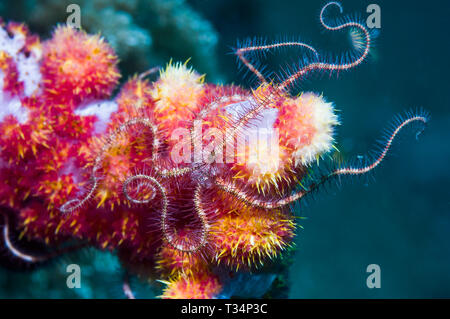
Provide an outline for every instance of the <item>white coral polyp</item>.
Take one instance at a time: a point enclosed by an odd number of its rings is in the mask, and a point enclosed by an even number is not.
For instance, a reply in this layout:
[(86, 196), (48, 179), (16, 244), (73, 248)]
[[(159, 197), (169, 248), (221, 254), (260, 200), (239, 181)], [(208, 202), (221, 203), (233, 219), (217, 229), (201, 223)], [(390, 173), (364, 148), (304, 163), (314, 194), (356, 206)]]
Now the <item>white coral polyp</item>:
[(28, 110), (24, 107), (23, 107), (21, 102), (18, 97), (10, 97), (9, 94), (4, 94), (4, 92), (0, 90), (0, 122), (4, 120), (7, 115), (11, 115), (15, 117), (20, 124), (25, 123), (28, 119)]
[[(275, 174), (279, 169), (281, 162), (279, 143), (279, 135), (278, 130), (274, 128), (274, 124), (278, 116), (278, 110), (275, 108), (265, 108), (260, 112), (258, 117), (250, 120), (242, 131), (238, 134), (238, 152), (241, 160), (245, 160), (246, 166), (251, 170), (253, 175), (257, 176)], [(241, 102), (232, 104), (226, 106), (226, 111), (230, 114), (234, 121), (238, 121), (241, 116), (247, 111), (255, 106), (255, 102), (251, 100)], [(239, 149), (242, 146), (248, 145), (248, 149), (244, 150)]]
[(20, 51), (25, 45), (25, 36), (19, 33), (15, 34), (11, 37), (9, 36), (7, 31), (4, 28), (0, 27), (0, 51), (4, 51), (5, 52), (9, 55), (13, 57), (16, 57)]
[[(4, 28), (0, 27), (0, 52), (4, 52), (12, 58), (16, 64), (18, 75), (18, 80), (24, 83), (24, 95), (29, 96), (40, 93), (42, 78), (40, 71), (40, 65), (39, 63), (42, 56), (42, 52), (40, 48), (37, 47), (32, 49), (29, 55), (27, 55), (21, 50), (24, 48), (26, 41), (25, 36), (19, 32), (16, 32), (11, 38), (8, 33)], [(19, 123), (25, 123), (28, 119), (28, 112), (27, 108), (23, 106), (19, 96), (11, 96), (10, 93), (4, 91), (4, 80), (5, 74), (0, 69), (0, 122), (8, 115), (11, 115), (15, 117)]]
[(306, 102), (303, 103), (308, 106), (311, 113), (311, 123), (315, 131), (309, 144), (304, 144), (293, 152), (292, 157), (296, 166), (300, 165), (307, 165), (317, 160), (318, 157), (331, 150), (334, 140), (333, 136), (334, 134), (334, 126), (339, 124), (338, 118), (334, 111), (333, 104), (325, 101), (322, 96), (318, 96), (313, 93), (305, 93), (299, 98)]
[(94, 125), (95, 133), (104, 133), (110, 120), (111, 114), (118, 111), (118, 105), (116, 101), (102, 100), (104, 101), (93, 101), (86, 104), (80, 106), (75, 110), (74, 114), (81, 116), (96, 116), (97, 120)]
[(27, 58), (24, 53), (19, 53), (16, 59), (17, 67), (19, 75), (18, 80), (24, 82), (24, 92), (25, 96), (30, 96), (34, 94), (39, 93), (40, 89), (40, 85), (42, 82), (42, 77), (40, 72), (39, 57), (32, 53)]

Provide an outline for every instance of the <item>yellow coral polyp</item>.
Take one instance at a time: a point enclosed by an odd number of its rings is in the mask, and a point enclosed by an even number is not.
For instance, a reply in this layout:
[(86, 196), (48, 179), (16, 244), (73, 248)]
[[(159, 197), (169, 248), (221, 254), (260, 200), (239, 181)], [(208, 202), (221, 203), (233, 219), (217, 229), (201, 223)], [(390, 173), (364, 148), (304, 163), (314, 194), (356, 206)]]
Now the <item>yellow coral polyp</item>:
[(304, 93), (294, 99), (289, 99), (281, 106), (278, 125), (280, 132), (280, 143), (292, 151), (291, 158), (294, 166), (307, 165), (315, 161), (322, 155), (332, 149), (334, 140), (333, 135), (335, 126), (339, 124), (338, 118), (334, 112), (332, 103), (326, 102), (324, 98), (313, 93)]
[(222, 288), (218, 278), (212, 273), (204, 271), (199, 271), (191, 275), (182, 274), (169, 281), (163, 281), (163, 283), (167, 285), (163, 292), (161, 298), (166, 299), (211, 299), (216, 297), (220, 292)]
[(294, 236), (295, 224), (292, 217), (278, 210), (273, 211), (250, 209), (246, 209), (235, 213), (226, 214), (218, 219), (212, 227), (211, 231), (216, 250), (216, 260), (218, 264), (225, 264), (237, 270), (241, 268), (251, 269), (263, 266), (265, 261), (275, 258), (281, 251), (289, 246), (291, 241)]
[(160, 74), (160, 78), (155, 83), (152, 92), (152, 98), (156, 101), (154, 110), (156, 119), (160, 121), (163, 128), (171, 130), (179, 128), (184, 121), (192, 120), (195, 114), (199, 110), (198, 99), (203, 94), (204, 84), (204, 76), (197, 73), (191, 68), (187, 67), (186, 63), (174, 63), (170, 62), (164, 70)]
[(245, 158), (245, 161), (241, 161), (242, 164), (237, 164), (232, 168), (237, 172), (234, 176), (235, 179), (240, 179), (256, 186), (259, 193), (268, 193), (270, 189), (279, 187), (280, 182), (285, 174), (284, 169), (286, 165), (287, 156), (285, 150), (284, 150), (278, 146), (278, 137), (277, 140), (273, 142), (251, 143), (246, 149), (246, 154), (241, 157), (239, 153), (237, 158), (241, 159)]
[(62, 102), (71, 102), (75, 104), (88, 98), (103, 98), (109, 96), (117, 83), (120, 76), (117, 67), (118, 60), (111, 47), (98, 35), (89, 35), (82, 31), (78, 31), (68, 26), (59, 26), (54, 32), (52, 39), (44, 43), (44, 53), (42, 69), (46, 91), (56, 99)]
[(181, 274), (192, 275), (200, 270), (208, 270), (208, 264), (206, 260), (201, 256), (197, 254), (188, 254), (184, 252), (179, 251), (169, 246), (163, 246), (161, 250), (158, 255), (157, 264), (156, 268), (164, 275), (168, 276), (172, 278)]

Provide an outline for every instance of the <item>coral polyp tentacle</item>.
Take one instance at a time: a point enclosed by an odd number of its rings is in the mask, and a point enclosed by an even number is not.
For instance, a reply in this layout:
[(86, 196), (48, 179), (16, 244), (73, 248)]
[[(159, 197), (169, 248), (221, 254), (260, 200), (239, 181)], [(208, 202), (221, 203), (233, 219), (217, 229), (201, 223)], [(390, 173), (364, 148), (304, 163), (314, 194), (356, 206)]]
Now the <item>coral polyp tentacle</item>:
[(283, 81), (278, 88), (281, 90), (285, 90), (292, 84), (312, 71), (317, 70), (340, 71), (351, 69), (361, 64), (369, 55), (371, 44), (371, 36), (368, 29), (361, 23), (354, 21), (349, 21), (335, 26), (331, 26), (325, 22), (323, 16), (329, 6), (333, 5), (338, 6), (342, 12), (342, 6), (337, 2), (330, 2), (323, 7), (320, 14), (320, 22), (325, 29), (331, 31), (337, 31), (346, 28), (355, 28), (360, 30), (364, 34), (365, 44), (360, 56), (348, 63), (339, 64), (323, 62), (313, 62), (306, 65)]

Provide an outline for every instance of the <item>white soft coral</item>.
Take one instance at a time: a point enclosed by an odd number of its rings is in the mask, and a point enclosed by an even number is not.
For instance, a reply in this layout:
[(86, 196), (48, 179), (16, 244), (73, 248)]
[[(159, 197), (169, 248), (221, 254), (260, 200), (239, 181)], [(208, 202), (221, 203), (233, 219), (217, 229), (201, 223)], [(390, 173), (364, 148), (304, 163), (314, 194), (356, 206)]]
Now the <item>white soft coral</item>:
[(21, 98), (31, 96), (39, 93), (41, 89), (42, 79), (40, 71), (40, 60), (42, 56), (42, 51), (38, 41), (33, 43), (27, 43), (27, 32), (22, 25), (9, 25), (9, 31), (0, 26), (0, 52), (4, 59), (9, 59), (9, 63), (13, 63), (17, 72), (17, 81), (23, 83), (23, 96), (19, 96), (5, 90), (5, 82), (11, 74), (7, 73), (4, 69), (0, 68), (0, 122), (8, 115), (13, 115), (19, 123), (23, 123), (27, 121), (28, 117), (28, 110), (22, 104)]

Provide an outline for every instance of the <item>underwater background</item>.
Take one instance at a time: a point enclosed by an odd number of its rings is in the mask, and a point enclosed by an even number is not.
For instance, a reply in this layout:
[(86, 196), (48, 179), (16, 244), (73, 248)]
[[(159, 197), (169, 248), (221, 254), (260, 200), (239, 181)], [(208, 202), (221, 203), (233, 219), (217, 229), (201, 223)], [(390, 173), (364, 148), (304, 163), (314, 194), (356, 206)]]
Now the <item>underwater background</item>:
[[(323, 93), (327, 100), (335, 103), (342, 123), (337, 132), (337, 145), (344, 158), (367, 153), (393, 116), (411, 108), (422, 107), (431, 112), (431, 120), (425, 132), (415, 141), (415, 133), (404, 134), (395, 144), (389, 157), (369, 180), (356, 180), (338, 187), (331, 185), (320, 191), (315, 197), (300, 205), (298, 213), (307, 218), (300, 221), (304, 229), (299, 228), (296, 243), (297, 247), (287, 280), (290, 289), (287, 298), (450, 298), (450, 103), (449, 57), (450, 47), (446, 25), (450, 11), (450, 2), (444, 1), (343, 0), (344, 13), (360, 13), (363, 19), (367, 16), (366, 7), (373, 2), (381, 7), (381, 27), (369, 62), (338, 77), (313, 77), (300, 85), (299, 90)], [(208, 82), (239, 84), (248, 87), (253, 83), (238, 71), (235, 57), (230, 54), (237, 40), (255, 36), (270, 40), (285, 36), (298, 36), (322, 50), (339, 54), (350, 46), (346, 32), (324, 32), (320, 26), (318, 17), (323, 1), (282, 0), (224, 1), (200, 0), (84, 0), (17, 0), (13, 2), (1, 0), (0, 14), (4, 19), (27, 22), (32, 30), (47, 39), (57, 23), (64, 23), (67, 16), (66, 6), (72, 2), (81, 5), (81, 26), (91, 33), (100, 31), (118, 51), (123, 82), (131, 75), (156, 65), (165, 65), (170, 59), (186, 61), (201, 73), (206, 73)], [(66, 256), (38, 269), (21, 272), (0, 268), (0, 298), (123, 298), (121, 285), (122, 275), (117, 258), (109, 253), (88, 249)], [(66, 285), (66, 264), (78, 263), (82, 269), (82, 288), (70, 290)], [(276, 71), (299, 58), (295, 49), (282, 54), (268, 55), (269, 69)], [(381, 289), (369, 289), (366, 284), (368, 264), (378, 264), (381, 269)], [(132, 284), (137, 297), (152, 297), (156, 294), (133, 277)]]

